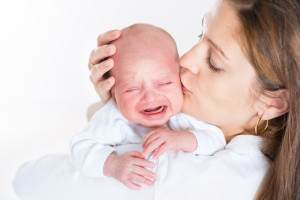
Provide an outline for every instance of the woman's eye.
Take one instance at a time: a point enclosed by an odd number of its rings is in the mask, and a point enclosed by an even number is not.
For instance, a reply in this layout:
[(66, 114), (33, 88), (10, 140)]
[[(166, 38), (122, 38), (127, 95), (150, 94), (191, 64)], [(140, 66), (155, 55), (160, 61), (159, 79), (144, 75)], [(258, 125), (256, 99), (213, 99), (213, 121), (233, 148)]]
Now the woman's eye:
[(203, 37), (203, 33), (202, 33), (198, 36), (199, 38), (200, 41)]
[(209, 56), (206, 61), (210, 69), (215, 72), (219, 72), (222, 70), (216, 67), (211, 63), (211, 59), (210, 56)]

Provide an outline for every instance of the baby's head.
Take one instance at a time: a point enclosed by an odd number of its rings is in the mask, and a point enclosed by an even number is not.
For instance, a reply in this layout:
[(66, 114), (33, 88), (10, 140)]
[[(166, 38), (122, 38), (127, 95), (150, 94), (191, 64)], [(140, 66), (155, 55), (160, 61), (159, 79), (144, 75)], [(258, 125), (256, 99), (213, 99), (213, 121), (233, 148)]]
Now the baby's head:
[(179, 68), (178, 55), (175, 41), (167, 32), (155, 26), (143, 24), (136, 24), (122, 30), (122, 34), (120, 38), (112, 43), (118, 48), (116, 54), (112, 57), (114, 61), (114, 67), (110, 72), (115, 78), (115, 84), (112, 90), (112, 95), (120, 111), (129, 121), (148, 127), (158, 127), (166, 123), (169, 118), (181, 111), (183, 99), (179, 74)]

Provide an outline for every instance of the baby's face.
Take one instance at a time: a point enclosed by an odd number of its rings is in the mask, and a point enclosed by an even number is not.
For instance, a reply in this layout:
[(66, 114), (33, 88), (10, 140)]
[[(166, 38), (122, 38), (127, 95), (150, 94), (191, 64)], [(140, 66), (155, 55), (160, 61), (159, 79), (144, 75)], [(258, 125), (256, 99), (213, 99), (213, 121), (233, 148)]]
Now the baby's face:
[(112, 93), (120, 111), (129, 121), (149, 127), (158, 127), (166, 123), (170, 117), (180, 112), (183, 101), (183, 97), (179, 75), (179, 67), (178, 60), (174, 54), (176, 53), (168, 54), (153, 53), (153, 54), (146, 57), (140, 56), (132, 57), (130, 56), (119, 59), (115, 59), (115, 63), (118, 67), (114, 74), (116, 81), (114, 88), (112, 89)]

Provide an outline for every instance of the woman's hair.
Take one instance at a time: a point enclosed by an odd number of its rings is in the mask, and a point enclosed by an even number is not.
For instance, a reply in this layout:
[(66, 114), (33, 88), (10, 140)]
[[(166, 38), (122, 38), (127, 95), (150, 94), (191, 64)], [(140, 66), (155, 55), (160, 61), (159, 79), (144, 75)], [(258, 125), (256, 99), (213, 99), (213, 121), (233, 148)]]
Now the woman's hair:
[(241, 28), (240, 41), (245, 54), (254, 68), (257, 74), (257, 83), (259, 91), (266, 94), (271, 91), (287, 90), (289, 94), (289, 109), (287, 113), (269, 121), (269, 128), (261, 136), (265, 138), (262, 149), (266, 156), (270, 158), (273, 162), (270, 169), (263, 182), (257, 195), (257, 199), (268, 199), (272, 200), (279, 199), (285, 200), (300, 199), (300, 133), (300, 0), (227, 0), (233, 7), (236, 11), (241, 23)]

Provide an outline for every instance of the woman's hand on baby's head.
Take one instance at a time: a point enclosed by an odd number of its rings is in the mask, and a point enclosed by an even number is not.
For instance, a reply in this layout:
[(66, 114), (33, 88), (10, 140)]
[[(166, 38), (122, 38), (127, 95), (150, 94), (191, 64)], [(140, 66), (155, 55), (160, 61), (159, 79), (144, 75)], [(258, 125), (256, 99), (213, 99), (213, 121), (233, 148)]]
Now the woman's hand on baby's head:
[(107, 79), (104, 78), (104, 74), (110, 70), (114, 65), (114, 63), (112, 59), (108, 59), (108, 57), (112, 56), (116, 51), (116, 47), (113, 45), (108, 44), (120, 37), (122, 31), (118, 30), (113, 30), (100, 35), (99, 36), (97, 40), (97, 45), (98, 47), (91, 52), (88, 66), (91, 71), (90, 79), (94, 85), (95, 89), (103, 102), (105, 103), (109, 100), (111, 96), (110, 91), (115, 82), (114, 77), (111, 77)]
[(141, 185), (135, 184), (138, 183), (142, 183), (148, 185), (152, 185), (153, 181), (149, 179), (154, 179), (156, 175), (152, 171), (145, 169), (145, 167), (154, 168), (155, 164), (154, 163), (144, 159), (144, 158), (140, 152), (134, 151), (133, 152), (129, 152), (119, 156), (117, 155), (112, 154), (109, 156), (113, 155), (113, 159), (111, 159), (111, 161), (104, 163), (110, 166), (104, 166), (104, 168), (109, 169), (109, 172), (105, 175), (113, 177), (121, 182), (131, 189), (137, 190), (141, 189)]
[(153, 156), (153, 160), (158, 158), (164, 153), (169, 150), (181, 150), (185, 152), (192, 152), (197, 148), (198, 144), (197, 140), (193, 133), (182, 131), (174, 131), (166, 129), (160, 128), (155, 130), (151, 131), (144, 137), (142, 145), (143, 145), (144, 150), (142, 153), (143, 157), (151, 153), (152, 152), (156, 151)]

